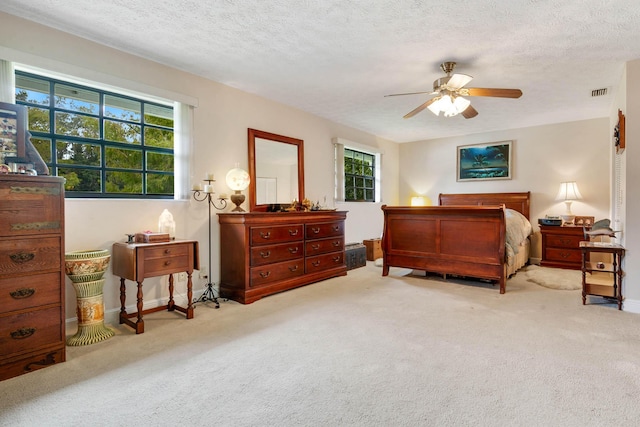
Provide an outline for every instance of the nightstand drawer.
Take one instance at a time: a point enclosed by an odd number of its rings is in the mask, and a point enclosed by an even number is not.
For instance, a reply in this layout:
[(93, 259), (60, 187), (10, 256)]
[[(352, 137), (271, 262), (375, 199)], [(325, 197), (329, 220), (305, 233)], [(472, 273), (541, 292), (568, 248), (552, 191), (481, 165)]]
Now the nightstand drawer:
[(546, 248), (544, 255), (545, 260), (550, 261), (554, 261), (576, 263), (581, 263), (581, 254), (580, 250), (576, 250), (553, 248)]
[(579, 245), (579, 242), (585, 240), (582, 235), (579, 236), (573, 235), (548, 234), (547, 239), (547, 247), (566, 248), (577, 249)]

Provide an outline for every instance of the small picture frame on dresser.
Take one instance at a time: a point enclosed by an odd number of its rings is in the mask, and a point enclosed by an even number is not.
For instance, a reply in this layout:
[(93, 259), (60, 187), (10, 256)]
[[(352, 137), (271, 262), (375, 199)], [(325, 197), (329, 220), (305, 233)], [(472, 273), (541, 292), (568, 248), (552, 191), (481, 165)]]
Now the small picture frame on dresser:
[(587, 227), (589, 228), (594, 224), (594, 220), (596, 218), (593, 216), (575, 216), (574, 225), (577, 226)]

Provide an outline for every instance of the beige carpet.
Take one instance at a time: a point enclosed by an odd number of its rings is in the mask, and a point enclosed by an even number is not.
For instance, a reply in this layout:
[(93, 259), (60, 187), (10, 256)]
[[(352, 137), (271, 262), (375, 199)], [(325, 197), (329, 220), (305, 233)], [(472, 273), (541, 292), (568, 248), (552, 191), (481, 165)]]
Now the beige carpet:
[(350, 271), (348, 275), (265, 298), (248, 306), (226, 301), (218, 311), (206, 305), (197, 307), (194, 319), (186, 320), (180, 314), (161, 312), (146, 316), (146, 333), (136, 336), (130, 328), (115, 324), (116, 336), (105, 342), (85, 347), (68, 347), (68, 362), (0, 383), (0, 426), (145, 426), (174, 425), (205, 426), (582, 426), (635, 425), (640, 417), (640, 317), (603, 304), (582, 305), (580, 291), (559, 292), (533, 284), (522, 273), (507, 282), (507, 293), (501, 296), (492, 284), (405, 275), (409, 271), (393, 268), (386, 279), (372, 262), (365, 267)]
[(517, 273), (520, 274), (524, 274), (530, 282), (552, 289), (561, 290), (577, 290), (582, 289), (582, 272), (578, 270), (562, 269), (542, 267), (537, 265), (529, 265)]

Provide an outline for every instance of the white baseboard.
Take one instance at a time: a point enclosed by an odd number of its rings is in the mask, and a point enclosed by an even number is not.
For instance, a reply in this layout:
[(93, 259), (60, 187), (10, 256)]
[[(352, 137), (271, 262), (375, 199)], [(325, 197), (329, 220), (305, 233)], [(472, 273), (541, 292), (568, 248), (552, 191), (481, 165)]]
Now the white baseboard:
[(639, 314), (640, 312), (640, 301), (638, 300), (633, 300), (625, 299), (623, 302), (623, 311), (628, 312)]

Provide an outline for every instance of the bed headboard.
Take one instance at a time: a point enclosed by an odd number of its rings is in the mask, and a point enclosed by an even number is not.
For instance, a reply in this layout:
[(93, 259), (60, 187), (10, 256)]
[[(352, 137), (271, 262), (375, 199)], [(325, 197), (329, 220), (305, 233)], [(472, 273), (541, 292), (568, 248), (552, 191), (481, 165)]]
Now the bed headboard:
[(466, 194), (439, 194), (439, 205), (444, 206), (458, 206), (471, 205), (490, 206), (503, 205), (507, 208), (515, 210), (523, 214), (528, 219), (530, 219), (530, 192), (521, 192), (517, 193), (488, 193)]

